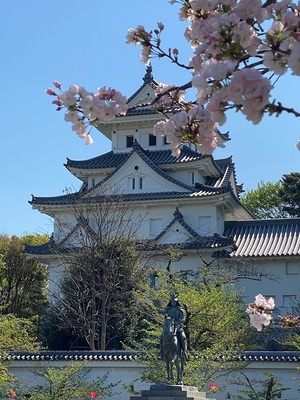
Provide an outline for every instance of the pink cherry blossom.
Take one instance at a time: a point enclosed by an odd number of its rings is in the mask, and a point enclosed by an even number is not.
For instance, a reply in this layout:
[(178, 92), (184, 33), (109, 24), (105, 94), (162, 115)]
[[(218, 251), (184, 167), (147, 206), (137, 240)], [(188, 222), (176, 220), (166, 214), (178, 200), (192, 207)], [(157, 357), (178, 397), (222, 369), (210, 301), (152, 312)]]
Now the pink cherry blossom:
[(275, 303), (273, 298), (266, 299), (263, 295), (259, 294), (255, 298), (254, 302), (249, 304), (246, 311), (249, 316), (250, 320), (250, 324), (254, 327), (260, 332), (264, 326), (268, 326), (272, 319), (271, 312), (275, 307)]
[(76, 93), (75, 91), (71, 89), (71, 86), (70, 89), (63, 92), (58, 95), (58, 99), (61, 101), (64, 106), (68, 107), (73, 105), (77, 103)]
[(145, 65), (149, 64), (150, 59), (151, 49), (152, 49), (151, 46), (143, 46), (141, 53), (141, 59), (143, 60), (141, 60)]
[(288, 58), (288, 66), (290, 67), (292, 71), (292, 75), (300, 75), (300, 42), (294, 42), (291, 47), (291, 52)]
[(267, 313), (263, 313), (261, 314), (250, 314), (250, 322), (253, 327), (256, 328), (257, 331), (261, 331), (263, 328), (263, 326), (267, 326), (270, 324), (271, 320), (271, 316), (266, 314)]
[(216, 80), (220, 81), (226, 78), (229, 74), (231, 75), (237, 65), (237, 63), (229, 60), (222, 61), (211, 58), (203, 62), (201, 70), (201, 76), (207, 79), (208, 78), (212, 78)]

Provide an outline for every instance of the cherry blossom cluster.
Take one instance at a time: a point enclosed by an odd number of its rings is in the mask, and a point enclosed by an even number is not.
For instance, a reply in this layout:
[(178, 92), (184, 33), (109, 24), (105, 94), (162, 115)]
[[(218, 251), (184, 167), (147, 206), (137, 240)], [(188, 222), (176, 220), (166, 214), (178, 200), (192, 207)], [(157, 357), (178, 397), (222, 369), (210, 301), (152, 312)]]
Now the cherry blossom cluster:
[(173, 156), (179, 156), (180, 152), (180, 147), (183, 141), (197, 143), (197, 148), (200, 153), (205, 154), (209, 154), (217, 147), (217, 138), (216, 134), (217, 124), (210, 117), (208, 110), (200, 108), (196, 106), (190, 105), (190, 109), (187, 111), (184, 110), (174, 114), (169, 119), (159, 122), (154, 126), (153, 133), (156, 135), (162, 135), (166, 137), (166, 142), (171, 144)]
[[(179, 62), (177, 48), (166, 52), (161, 47), (161, 33), (164, 28), (162, 23), (158, 23), (158, 29), (148, 32), (140, 25), (135, 29), (129, 29), (126, 42), (142, 45), (141, 60), (147, 64), (151, 57), (166, 57), (179, 66), (190, 69), (192, 76), (191, 84), (197, 91), (197, 99), (195, 103), (199, 110), (205, 109), (209, 114), (205, 117), (211, 120), (210, 126), (213, 131), (226, 122), (226, 111), (233, 109), (242, 112), (249, 121), (258, 124), (265, 113), (278, 115), (285, 111), (300, 117), (299, 113), (290, 108), (283, 107), (281, 103), (271, 99), (271, 92), (278, 77), (289, 71), (294, 75), (300, 76), (300, 4), (285, 0), (281, 1), (268, 1), (264, 4), (259, 0), (226, 0), (222, 1), (212, 0), (170, 0), (171, 4), (178, 3), (182, 4), (179, 14), (179, 18), (190, 23), (184, 34), (194, 52), (189, 62), (185, 65)], [(154, 130), (166, 136), (170, 142), (176, 146), (175, 153), (179, 141), (183, 142), (191, 139), (190, 135), (185, 136), (186, 124), (179, 128), (177, 123), (172, 135), (169, 124), (165, 123), (165, 132), (161, 125)], [(203, 135), (194, 135), (194, 143), (201, 145), (203, 139), (212, 138), (215, 133), (206, 131)], [(210, 153), (214, 150), (214, 146), (203, 145), (203, 151)], [(300, 141), (296, 146), (300, 151)]]
[(71, 85), (68, 90), (61, 91), (61, 85), (58, 81), (54, 81), (53, 84), (56, 89), (59, 89), (59, 93), (56, 93), (55, 89), (49, 88), (45, 91), (49, 95), (57, 97), (52, 103), (56, 105), (58, 111), (64, 108), (67, 110), (64, 118), (66, 122), (71, 122), (73, 131), (81, 138), (85, 139), (87, 145), (93, 142), (89, 130), (90, 127), (95, 125), (100, 122), (110, 121), (118, 115), (125, 114), (128, 108), (126, 102), (126, 97), (114, 89), (103, 87), (99, 87), (97, 93), (88, 92), (84, 87), (80, 87), (76, 85)]
[(254, 302), (249, 304), (246, 311), (249, 316), (250, 320), (250, 324), (258, 330), (256, 331), (261, 331), (264, 326), (268, 326), (272, 319), (271, 313), (275, 306), (274, 300), (271, 296), (268, 300), (263, 295), (259, 294), (255, 298)]
[(286, 316), (281, 316), (279, 317), (280, 323), (283, 328), (293, 327), (296, 328), (300, 327), (300, 317), (298, 316), (292, 315), (288, 315)]
[(174, 89), (174, 85), (170, 84), (163, 83), (159, 83), (155, 89), (156, 99), (153, 105), (154, 108), (161, 112), (173, 110), (176, 112), (177, 108), (181, 108), (185, 105), (183, 104), (185, 92), (184, 90), (178, 90)]

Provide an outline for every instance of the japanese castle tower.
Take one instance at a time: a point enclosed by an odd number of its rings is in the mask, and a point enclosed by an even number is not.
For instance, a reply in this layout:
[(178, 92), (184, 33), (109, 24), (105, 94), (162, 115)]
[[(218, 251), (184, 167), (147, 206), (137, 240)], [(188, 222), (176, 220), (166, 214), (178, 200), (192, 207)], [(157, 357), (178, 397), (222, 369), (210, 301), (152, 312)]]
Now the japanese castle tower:
[[(146, 105), (154, 98), (154, 90), (158, 83), (153, 79), (151, 67), (148, 67), (141, 86), (128, 100), (129, 110), (125, 116), (116, 117), (113, 121), (99, 124), (98, 128), (112, 143), (111, 151), (88, 160), (79, 161), (67, 159), (66, 168), (82, 182), (81, 189), (76, 193), (53, 197), (39, 197), (33, 196), (30, 202), (33, 208), (54, 218), (54, 230), (52, 239), (47, 245), (27, 247), (26, 252), (29, 257), (38, 258), (50, 266), (50, 289), (55, 284), (63, 267), (57, 256), (58, 251), (72, 248), (72, 240), (77, 228), (77, 222), (72, 213), (74, 202), (85, 204), (99, 203), (110, 195), (109, 188), (113, 189), (111, 200), (117, 202), (121, 200), (136, 207), (136, 213), (142, 217), (137, 236), (152, 242), (152, 252), (158, 252), (159, 248), (175, 245), (181, 249), (181, 258), (173, 262), (175, 270), (185, 273), (197, 270), (201, 264), (201, 257), (209, 262), (213, 259), (229, 268), (235, 269), (238, 287), (245, 287), (244, 293), (247, 301), (252, 301), (257, 293), (275, 297), (275, 302), (281, 313), (288, 309), (293, 298), (299, 297), (300, 249), (300, 219), (258, 220), (242, 205), (239, 196), (243, 188), (236, 181), (235, 166), (231, 157), (217, 160), (213, 156), (202, 155), (189, 146), (184, 145), (178, 158), (172, 156), (170, 146), (164, 142), (164, 137), (152, 135), (153, 125), (164, 117)], [(218, 145), (222, 147), (228, 139), (226, 135), (218, 134)], [(67, 233), (60, 230), (61, 220), (68, 221), (69, 227)], [(161, 266), (165, 265), (166, 260), (160, 259)], [(139, 103), (145, 106), (135, 108)]]

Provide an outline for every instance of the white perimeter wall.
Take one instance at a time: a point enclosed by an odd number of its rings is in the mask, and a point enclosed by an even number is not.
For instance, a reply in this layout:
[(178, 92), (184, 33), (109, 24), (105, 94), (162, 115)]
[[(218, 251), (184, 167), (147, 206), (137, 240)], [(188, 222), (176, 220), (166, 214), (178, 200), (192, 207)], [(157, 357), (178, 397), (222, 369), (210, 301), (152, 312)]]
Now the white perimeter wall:
[[(276, 375), (283, 386), (289, 389), (283, 393), (281, 400), (300, 400), (300, 392), (298, 391), (300, 380), (300, 374), (297, 370), (300, 366), (300, 362), (287, 362), (270, 361), (266, 362), (251, 362), (243, 371), (250, 380), (255, 379), (264, 379), (264, 373), (270, 373)], [(115, 390), (114, 400), (129, 400), (130, 394), (124, 389), (123, 385), (135, 380), (139, 378), (143, 366), (135, 361), (90, 361), (88, 368), (90, 371), (88, 377), (95, 379), (108, 373), (108, 378), (106, 383), (115, 383), (119, 382)], [(41, 383), (41, 378), (34, 375), (34, 369), (38, 370), (43, 366), (50, 366), (54, 367), (67, 365), (68, 361), (46, 361), (48, 362), (22, 360), (18, 361), (14, 361), (9, 371), (19, 379), (27, 381), (33, 387)], [(232, 394), (236, 393), (238, 388), (237, 386), (221, 380), (215, 379), (215, 383), (222, 387), (224, 391), (217, 393), (214, 397), (218, 400), (225, 400), (227, 393)], [(137, 380), (134, 385), (135, 390), (139, 391), (145, 389), (149, 389), (150, 384), (144, 383)], [(233, 379), (242, 376), (236, 375), (230, 377)]]

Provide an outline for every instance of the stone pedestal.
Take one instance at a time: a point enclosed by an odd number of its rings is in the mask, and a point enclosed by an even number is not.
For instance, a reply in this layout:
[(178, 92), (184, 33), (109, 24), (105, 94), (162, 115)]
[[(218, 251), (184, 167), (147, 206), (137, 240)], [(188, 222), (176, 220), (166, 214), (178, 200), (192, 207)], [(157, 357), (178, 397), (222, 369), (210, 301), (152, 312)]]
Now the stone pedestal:
[(205, 392), (199, 392), (197, 388), (198, 387), (175, 385), (160, 384), (150, 385), (150, 390), (142, 390), (141, 396), (131, 396), (129, 400), (203, 400), (207, 399)]

